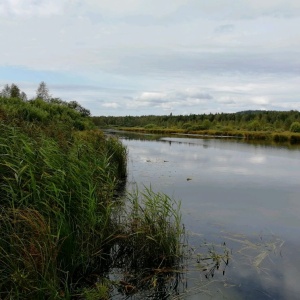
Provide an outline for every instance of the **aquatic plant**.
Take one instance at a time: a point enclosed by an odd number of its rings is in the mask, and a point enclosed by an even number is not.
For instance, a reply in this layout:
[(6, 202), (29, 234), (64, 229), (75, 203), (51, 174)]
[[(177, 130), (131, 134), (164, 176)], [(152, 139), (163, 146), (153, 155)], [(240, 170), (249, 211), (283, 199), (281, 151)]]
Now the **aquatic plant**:
[(122, 275), (119, 279), (119, 285), (124, 294), (130, 294), (142, 290), (149, 291), (149, 293), (158, 293), (171, 292), (165, 287), (175, 286), (181, 273), (181, 265), (184, 254), (185, 231), (181, 222), (180, 203), (164, 194), (155, 192), (150, 188), (145, 188), (142, 192), (137, 190), (128, 195), (124, 204), (124, 209), (120, 216), (122, 225), (118, 236), (116, 245), (113, 249), (113, 266), (119, 270)]
[(180, 204), (165, 194), (157, 193), (153, 192), (151, 188), (146, 188), (142, 193), (137, 191), (129, 195), (129, 203), (126, 209), (125, 217), (126, 221), (126, 231), (123, 233), (127, 236), (124, 244), (121, 244), (122, 251), (128, 253), (129, 260), (126, 264), (133, 269), (138, 268), (151, 268), (155, 269), (162, 268), (173, 268), (182, 254), (181, 244), (182, 238), (184, 232), (181, 221)]
[(203, 253), (197, 253), (196, 258), (197, 266), (201, 271), (205, 272), (205, 277), (208, 278), (213, 278), (215, 274), (216, 271), (221, 270), (223, 275), (225, 274), (226, 267), (228, 266), (230, 258), (230, 250), (226, 247), (226, 243), (225, 242), (223, 243), (219, 246), (215, 244), (207, 243), (206, 242), (200, 247), (205, 247), (206, 251)]

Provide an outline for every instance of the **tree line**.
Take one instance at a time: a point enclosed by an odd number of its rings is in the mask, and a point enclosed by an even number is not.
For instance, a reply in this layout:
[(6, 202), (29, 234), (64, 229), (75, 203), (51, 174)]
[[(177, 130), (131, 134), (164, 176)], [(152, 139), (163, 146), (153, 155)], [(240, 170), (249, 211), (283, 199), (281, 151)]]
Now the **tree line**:
[(168, 128), (181, 129), (189, 131), (214, 130), (228, 131), (232, 130), (263, 131), (274, 131), (281, 132), (285, 131), (300, 132), (300, 112), (295, 110), (287, 111), (257, 111), (251, 110), (249, 111), (243, 111), (235, 113), (196, 114), (184, 115), (165, 115), (157, 116), (153, 115), (133, 116), (121, 116), (117, 117), (111, 116), (98, 116), (92, 118), (96, 125), (103, 128), (110, 127), (140, 127), (148, 129), (161, 128)]
[[(33, 101), (39, 99), (49, 103), (52, 103), (66, 106), (71, 108), (77, 111), (83, 116), (90, 116), (91, 114), (89, 110), (83, 107), (76, 101), (72, 101), (68, 102), (64, 101), (61, 99), (56, 97), (52, 97), (46, 84), (43, 80), (39, 85), (36, 91), (36, 97), (35, 97), (30, 100), (29, 101)], [(0, 97), (5, 99), (12, 98), (17, 98), (23, 101), (28, 101), (28, 99), (28, 98), (25, 92), (20, 89), (16, 84), (12, 83), (11, 85), (7, 84), (4, 85), (4, 86), (0, 92)]]

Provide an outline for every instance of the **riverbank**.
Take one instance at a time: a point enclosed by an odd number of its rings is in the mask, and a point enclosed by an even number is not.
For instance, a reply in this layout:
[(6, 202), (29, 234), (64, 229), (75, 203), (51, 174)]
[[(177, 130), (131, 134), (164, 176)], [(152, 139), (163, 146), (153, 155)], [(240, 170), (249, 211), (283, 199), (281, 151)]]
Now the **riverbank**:
[(287, 142), (291, 144), (300, 144), (300, 133), (284, 132), (255, 131), (223, 130), (188, 130), (172, 128), (154, 128), (132, 127), (120, 127), (117, 129), (130, 132), (150, 133), (155, 134), (163, 134), (192, 135), (202, 137), (211, 137), (232, 138), (236, 138), (248, 140), (261, 140), (272, 141), (276, 143), (280, 143)]

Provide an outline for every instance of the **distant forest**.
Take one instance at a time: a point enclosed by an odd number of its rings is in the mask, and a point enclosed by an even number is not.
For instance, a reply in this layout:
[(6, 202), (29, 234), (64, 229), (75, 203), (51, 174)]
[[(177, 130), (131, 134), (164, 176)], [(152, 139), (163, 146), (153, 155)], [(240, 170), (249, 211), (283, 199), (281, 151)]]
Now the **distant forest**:
[(95, 124), (100, 128), (117, 127), (133, 127), (149, 129), (161, 128), (170, 129), (180, 129), (188, 132), (193, 131), (209, 130), (226, 131), (236, 130), (247, 131), (286, 132), (284, 131), (296, 132), (300, 132), (300, 112), (295, 110), (287, 111), (260, 111), (253, 110), (249, 111), (243, 111), (235, 113), (197, 114), (183, 115), (167, 115), (157, 116), (153, 115), (135, 116), (121, 116), (117, 117), (109, 116), (100, 116), (92, 118)]

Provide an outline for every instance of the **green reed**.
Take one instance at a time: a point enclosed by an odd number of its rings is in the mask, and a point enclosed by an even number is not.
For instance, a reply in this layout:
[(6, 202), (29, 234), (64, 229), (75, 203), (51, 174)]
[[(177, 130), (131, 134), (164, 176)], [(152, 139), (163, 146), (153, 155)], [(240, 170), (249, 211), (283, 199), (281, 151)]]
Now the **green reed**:
[(150, 188), (146, 188), (143, 192), (136, 192), (130, 195), (128, 201), (130, 202), (126, 208), (125, 216), (126, 224), (125, 231), (123, 231), (119, 250), (122, 255), (126, 252), (125, 258), (126, 264), (129, 269), (148, 269), (173, 268), (178, 264), (182, 254), (182, 242), (184, 231), (181, 222), (180, 204), (168, 196), (164, 194), (153, 192)]
[[(62, 148), (58, 141), (41, 133), (33, 138), (28, 136), (23, 129), (0, 124), (0, 165), (1, 217), (0, 260), (1, 266), (6, 266), (0, 270), (0, 298), (39, 298), (39, 295), (48, 295), (55, 298), (75, 291), (81, 281), (92, 272), (99, 272), (112, 244), (113, 234), (118, 231), (119, 226), (112, 217), (112, 212), (117, 203), (113, 201), (113, 194), (120, 180), (125, 176), (124, 172), (126, 164), (126, 151), (116, 139), (112, 141), (99, 133), (82, 133), (81, 137), (75, 134), (73, 138), (68, 141), (68, 148)], [(89, 139), (84, 138), (89, 135)]]
[[(123, 272), (130, 271), (143, 282), (143, 276), (150, 271), (154, 277), (150, 280), (154, 285), (157, 275), (173, 271), (178, 266), (182, 253), (182, 243), (183, 229), (181, 224), (180, 205), (167, 196), (148, 189), (141, 193), (137, 192), (125, 198), (125, 207), (116, 197), (116, 191), (126, 176), (127, 151), (118, 140), (104, 136), (100, 131), (92, 131), (72, 132), (69, 138), (62, 143), (57, 135), (49, 137), (48, 132), (40, 128), (36, 132), (32, 132), (36, 127), (24, 122), (22, 129), (2, 122), (0, 126), (0, 248), (0, 299), (69, 299), (76, 296), (95, 297), (103, 292), (107, 298), (112, 284), (103, 277), (112, 267), (122, 267)], [(124, 285), (128, 291), (132, 285)], [(103, 284), (96, 284), (100, 279)]]

